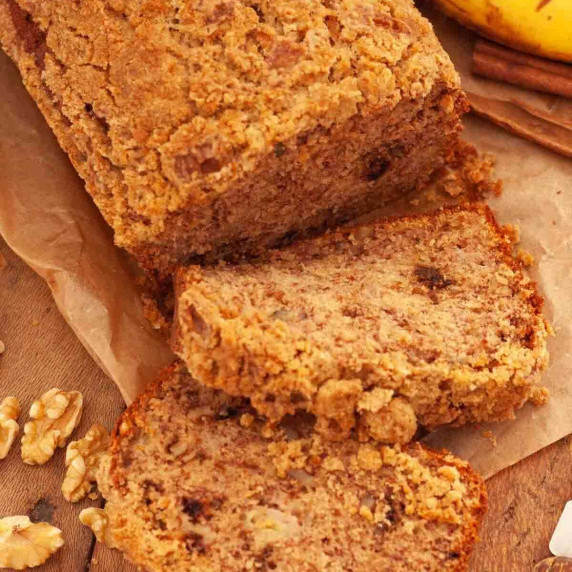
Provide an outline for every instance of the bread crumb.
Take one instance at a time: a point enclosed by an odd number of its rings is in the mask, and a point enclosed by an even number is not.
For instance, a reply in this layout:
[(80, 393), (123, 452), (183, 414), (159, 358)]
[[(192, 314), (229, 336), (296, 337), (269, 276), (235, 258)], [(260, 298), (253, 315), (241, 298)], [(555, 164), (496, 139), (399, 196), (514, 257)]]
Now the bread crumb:
[(275, 429), (273, 425), (269, 422), (268, 422), (262, 427), (261, 431), (261, 435), (265, 438), (268, 439), (272, 438), (275, 434)]
[(502, 191), (502, 181), (494, 178), (494, 165), (496, 161), (495, 157), (489, 153), (480, 154), (474, 146), (460, 139), (457, 146), (451, 150), (446, 158), (446, 165), (436, 175), (436, 187), (451, 198), (466, 198), (470, 200), (479, 200), (490, 194), (498, 197)]
[(143, 306), (143, 310), (145, 317), (151, 325), (153, 329), (161, 332), (164, 336), (168, 336), (170, 329), (170, 324), (163, 314), (160, 310), (157, 300), (147, 293), (145, 293), (140, 296)]
[(413, 533), (415, 529), (415, 522), (411, 521), (405, 521), (403, 524), (403, 530), (409, 534), (413, 534)]
[(507, 236), (512, 243), (516, 245), (520, 242), (520, 228), (516, 225), (508, 223), (510, 224), (506, 224), (501, 228), (504, 232), (505, 236)]
[(382, 443), (407, 443), (412, 439), (417, 429), (417, 420), (415, 412), (407, 400), (401, 397), (398, 397), (393, 399), (385, 406), (375, 412), (369, 411), (362, 412), (359, 418), (358, 432), (361, 437), (360, 440), (366, 440), (362, 437), (366, 435)]
[(325, 458), (322, 465), (325, 470), (329, 472), (340, 471), (344, 471), (345, 467), (343, 461), (337, 457), (329, 456)]
[(482, 434), (482, 436), (488, 439), (489, 439), (493, 446), (494, 447), (498, 446), (497, 445), (497, 440), (492, 431), (484, 431)]
[(549, 398), (549, 392), (547, 388), (541, 387), (533, 387), (530, 394), (529, 401), (536, 406), (540, 406), (545, 404)]
[(369, 411), (373, 413), (376, 413), (389, 404), (393, 396), (394, 392), (393, 390), (376, 387), (372, 390), (364, 393), (360, 396), (357, 406), (357, 410), (360, 412), (365, 411)]
[(0, 355), (4, 353), (6, 349), (5, 343), (1, 340), (0, 341)]
[(530, 253), (526, 251), (519, 249), (517, 253), (517, 258), (522, 262), (525, 267), (532, 267), (534, 263), (534, 256)]
[(460, 479), (460, 475), (458, 470), (456, 467), (448, 466), (444, 466), (437, 469), (437, 474), (445, 478), (450, 482), (454, 482)]
[(430, 510), (434, 510), (436, 509), (438, 505), (438, 501), (436, 497), (430, 497), (426, 499), (425, 500), (425, 504)]
[(370, 445), (361, 445), (358, 451), (357, 458), (358, 465), (361, 469), (374, 472), (379, 470), (383, 464), (381, 454), (377, 449)]
[(306, 463), (307, 458), (306, 453), (302, 450), (302, 441), (292, 441), (290, 442), (273, 442), (268, 445), (268, 450), (272, 458), (278, 477), (284, 478), (291, 469), (303, 469)]

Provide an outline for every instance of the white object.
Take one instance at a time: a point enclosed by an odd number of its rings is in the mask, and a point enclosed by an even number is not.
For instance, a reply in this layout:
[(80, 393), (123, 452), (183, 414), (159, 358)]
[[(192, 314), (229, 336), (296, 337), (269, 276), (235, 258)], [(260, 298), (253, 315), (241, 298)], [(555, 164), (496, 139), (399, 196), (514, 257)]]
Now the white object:
[(552, 554), (556, 556), (567, 557), (572, 558), (572, 501), (566, 502), (566, 504), (555, 529), (550, 542), (549, 547)]

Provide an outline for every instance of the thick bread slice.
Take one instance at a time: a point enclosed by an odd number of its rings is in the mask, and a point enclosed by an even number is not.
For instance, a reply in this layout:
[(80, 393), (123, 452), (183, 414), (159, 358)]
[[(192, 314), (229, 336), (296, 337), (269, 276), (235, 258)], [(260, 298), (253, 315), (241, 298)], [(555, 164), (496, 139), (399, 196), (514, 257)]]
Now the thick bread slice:
[(125, 412), (118, 422), (110, 454), (100, 473), (100, 487), (107, 501), (105, 511), (99, 514), (97, 532), (108, 544), (124, 551), (129, 559), (153, 572), (258, 571), (300, 572), (433, 571), (465, 571), (486, 503), (484, 483), (465, 463), (448, 454), (429, 451), (418, 445), (393, 448), (360, 444), (353, 440), (335, 444), (304, 428), (304, 421), (291, 418), (287, 429), (277, 430), (271, 440), (262, 436), (262, 420), (255, 417), (246, 400), (233, 399), (197, 384), (179, 364), (172, 368)]
[(474, 421), (492, 421), (510, 418), (526, 400), (543, 401), (547, 393), (533, 384), (547, 362), (547, 328), (541, 311), (542, 301), (519, 261), (512, 256), (512, 244), (486, 206), (447, 209), (425, 215), (363, 225), (300, 242), (254, 262), (210, 268), (189, 267), (178, 272), (174, 348), (200, 383), (250, 398), (257, 411), (275, 421), (301, 408), (319, 416), (318, 430), (332, 438), (345, 438), (357, 423), (360, 438), (372, 437), (384, 443), (407, 442), (414, 436), (418, 423), (429, 428), (450, 423), (458, 425)]

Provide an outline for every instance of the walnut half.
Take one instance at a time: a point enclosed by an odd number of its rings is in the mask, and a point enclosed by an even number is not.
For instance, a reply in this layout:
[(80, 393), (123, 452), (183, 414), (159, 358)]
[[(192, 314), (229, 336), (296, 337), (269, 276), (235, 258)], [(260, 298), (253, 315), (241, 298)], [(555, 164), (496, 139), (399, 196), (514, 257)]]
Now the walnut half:
[(61, 530), (47, 523), (34, 523), (26, 516), (13, 516), (0, 519), (0, 568), (10, 568), (16, 570), (23, 570), (41, 565), (64, 544), (64, 541)]
[(19, 430), (19, 426), (16, 420), (20, 414), (20, 406), (18, 400), (14, 397), (6, 397), (0, 405), (0, 460), (5, 458), (8, 454), (17, 434)]
[(77, 502), (87, 495), (96, 479), (96, 472), (109, 444), (109, 435), (105, 427), (101, 425), (93, 425), (82, 440), (71, 442), (67, 448), (65, 461), (67, 470), (61, 489), (65, 499), (70, 502)]
[(83, 404), (83, 395), (77, 391), (64, 392), (55, 387), (42, 395), (39, 400), (35, 401), (30, 408), (30, 415), (34, 420), (26, 423), (24, 427), (24, 435), (22, 439), (22, 460), (28, 464), (44, 464), (52, 457), (57, 447), (63, 447), (68, 437), (80, 422)]

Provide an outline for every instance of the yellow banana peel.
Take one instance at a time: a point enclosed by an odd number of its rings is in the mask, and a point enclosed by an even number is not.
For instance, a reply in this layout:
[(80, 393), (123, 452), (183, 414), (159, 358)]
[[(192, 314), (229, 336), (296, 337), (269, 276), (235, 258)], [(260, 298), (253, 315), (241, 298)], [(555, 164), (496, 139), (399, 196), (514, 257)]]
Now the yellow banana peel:
[(440, 9), (464, 25), (493, 40), (519, 50), (552, 59), (572, 62), (572, 0), (432, 0)]

